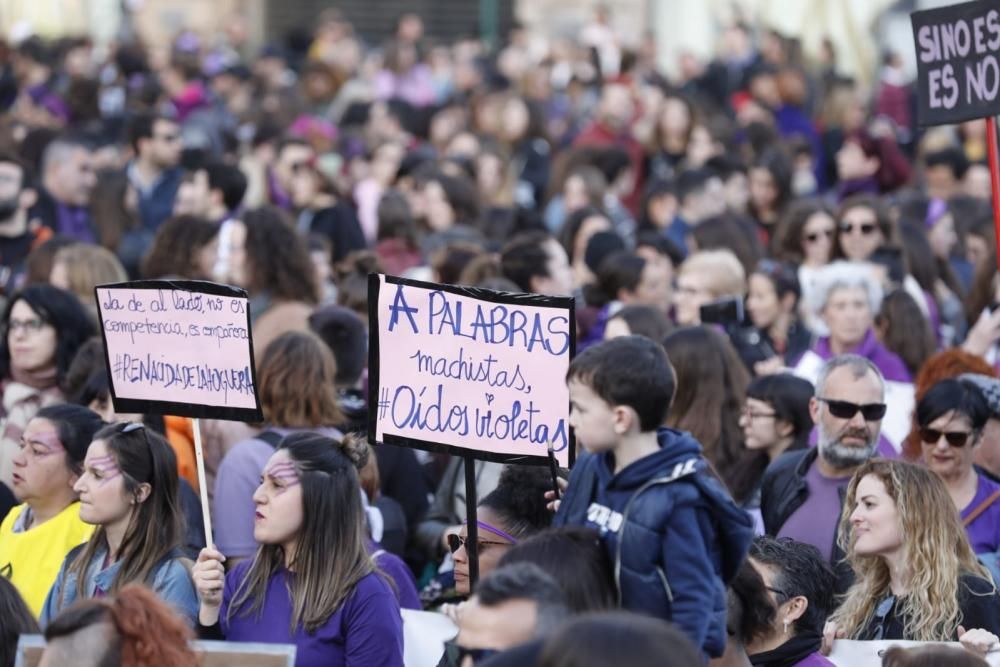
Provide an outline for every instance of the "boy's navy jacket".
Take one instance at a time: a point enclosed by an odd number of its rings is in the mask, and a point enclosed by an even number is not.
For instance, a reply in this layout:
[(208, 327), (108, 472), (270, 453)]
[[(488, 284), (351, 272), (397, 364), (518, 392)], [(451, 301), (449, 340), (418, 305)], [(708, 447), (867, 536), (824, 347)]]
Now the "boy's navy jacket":
[(580, 456), (574, 468), (553, 525), (583, 525), (597, 529), (612, 560), (620, 604), (626, 609), (669, 620), (678, 626), (708, 657), (722, 656), (726, 645), (727, 585), (746, 558), (753, 535), (752, 517), (735, 504), (723, 487), (709, 472), (699, 444), (690, 434), (666, 428), (657, 430), (660, 450), (635, 462), (614, 475), (612, 452)]

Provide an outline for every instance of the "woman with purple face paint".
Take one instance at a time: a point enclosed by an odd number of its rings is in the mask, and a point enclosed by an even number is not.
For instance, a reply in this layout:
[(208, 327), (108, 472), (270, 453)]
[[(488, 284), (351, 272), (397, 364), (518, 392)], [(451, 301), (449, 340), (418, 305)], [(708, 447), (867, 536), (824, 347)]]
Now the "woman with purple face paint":
[(224, 572), (225, 557), (213, 548), (203, 549), (192, 572), (200, 599), (199, 634), (202, 638), (242, 642), (293, 643), (297, 646), (296, 667), (367, 667), (373, 665), (392, 667), (403, 666), (403, 632), (399, 604), (389, 579), (377, 568), (370, 555), (357, 469), (335, 440), (309, 432), (287, 435), (264, 466), (261, 482), (253, 496), (255, 507), (254, 537), (259, 545), (255, 555)]
[(148, 430), (141, 423), (123, 422), (105, 427), (96, 433), (83, 462), (83, 472), (73, 487), (80, 499), (80, 519), (96, 527), (90, 540), (69, 552), (42, 609), (40, 621), (43, 626), (78, 599), (113, 595), (128, 583), (143, 583), (193, 623), (198, 607), (196, 591), (180, 548), (182, 536), (182, 517), (178, 501), (178, 480), (176, 459), (172, 448), (161, 436)]

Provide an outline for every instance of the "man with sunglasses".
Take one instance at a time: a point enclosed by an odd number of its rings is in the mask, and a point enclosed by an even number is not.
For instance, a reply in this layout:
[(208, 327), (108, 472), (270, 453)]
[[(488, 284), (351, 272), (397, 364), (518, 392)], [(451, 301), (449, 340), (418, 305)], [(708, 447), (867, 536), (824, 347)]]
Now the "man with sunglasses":
[(129, 126), (128, 134), (134, 156), (125, 171), (129, 181), (138, 194), (140, 216), (145, 229), (154, 231), (172, 215), (176, 195), (182, 180), (182, 171), (179, 167), (182, 149), (181, 130), (177, 122), (170, 117), (144, 114), (136, 117)]
[(818, 432), (818, 446), (786, 453), (773, 462), (764, 475), (761, 494), (761, 508), (766, 534), (790, 538), (816, 546), (837, 572), (837, 594), (844, 592), (852, 581), (851, 569), (842, 562), (844, 555), (836, 543), (836, 533), (847, 485), (855, 471), (877, 452), (883, 416), (886, 412), (884, 379), (878, 368), (869, 360), (858, 355), (848, 354), (835, 357), (822, 366), (816, 385), (816, 392), (810, 403), (810, 412)]

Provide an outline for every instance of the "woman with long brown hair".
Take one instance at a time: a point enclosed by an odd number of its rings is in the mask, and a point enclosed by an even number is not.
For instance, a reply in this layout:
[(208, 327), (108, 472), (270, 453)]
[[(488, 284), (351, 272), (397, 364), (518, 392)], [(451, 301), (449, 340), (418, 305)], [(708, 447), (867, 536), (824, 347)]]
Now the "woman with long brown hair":
[(261, 481), (253, 496), (255, 511), (253, 535), (259, 545), (253, 558), (239, 563), (226, 574), (223, 567), (224, 556), (213, 549), (203, 549), (193, 572), (201, 601), (199, 620), (201, 636), (231, 640), (296, 644), (298, 667), (380, 665), (386, 667), (403, 666), (402, 620), (395, 592), (369, 556), (359, 481), (355, 466), (335, 440), (312, 433), (295, 433), (282, 440), (265, 465)]
[(824, 633), (827, 646), (836, 638), (871, 640), (961, 641), (966, 647), (982, 653), (998, 640), (994, 633), (1000, 631), (1000, 597), (989, 572), (977, 560), (952, 501), (939, 477), (925, 467), (904, 462), (873, 459), (863, 465), (853, 476), (846, 493), (837, 540), (854, 571), (855, 580), (837, 611), (831, 616)]
[(197, 612), (196, 593), (180, 549), (183, 519), (178, 500), (178, 480), (176, 458), (170, 445), (159, 435), (134, 422), (122, 422), (105, 427), (95, 434), (84, 461), (83, 472), (73, 487), (80, 497), (80, 519), (97, 527), (89, 541), (69, 552), (43, 607), (40, 620), (44, 626), (61, 611), (80, 599), (114, 595), (128, 583), (143, 583), (193, 621)]

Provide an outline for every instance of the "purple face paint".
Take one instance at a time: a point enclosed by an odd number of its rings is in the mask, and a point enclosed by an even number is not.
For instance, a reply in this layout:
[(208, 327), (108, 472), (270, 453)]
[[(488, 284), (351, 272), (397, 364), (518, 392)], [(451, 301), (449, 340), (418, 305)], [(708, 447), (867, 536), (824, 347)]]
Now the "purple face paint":
[(32, 434), (28, 440), (22, 436), (21, 445), (23, 451), (35, 459), (42, 459), (52, 454), (65, 451), (55, 432), (43, 432)]
[(98, 485), (102, 487), (115, 478), (122, 474), (112, 455), (107, 455), (102, 457), (98, 457), (86, 462), (86, 466), (95, 470), (103, 475), (104, 479)]
[(298, 471), (294, 463), (290, 461), (283, 461), (274, 464), (265, 471), (265, 476), (270, 478), (275, 482), (278, 488), (276, 494), (282, 494), (291, 487), (300, 483), (300, 479)]

